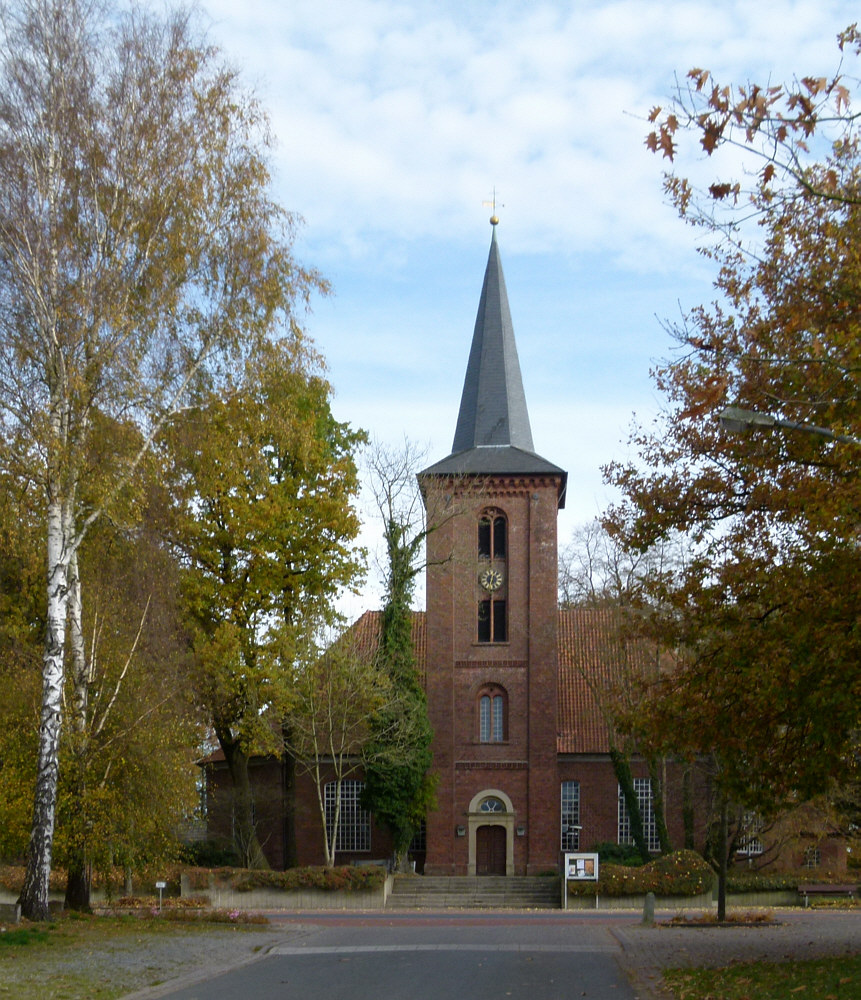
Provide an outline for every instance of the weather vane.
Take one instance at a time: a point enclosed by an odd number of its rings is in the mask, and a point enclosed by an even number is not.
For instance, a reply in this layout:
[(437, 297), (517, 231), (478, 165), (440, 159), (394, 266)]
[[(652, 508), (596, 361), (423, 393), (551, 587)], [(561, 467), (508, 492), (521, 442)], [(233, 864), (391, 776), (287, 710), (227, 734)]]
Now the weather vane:
[(497, 203), (497, 198), (495, 186), (493, 187), (492, 201), (483, 201), (482, 204), (485, 207), (492, 207), (492, 214), (490, 220), (491, 225), (495, 226), (499, 223), (499, 219), (497, 215), (497, 207), (504, 208), (504, 204)]

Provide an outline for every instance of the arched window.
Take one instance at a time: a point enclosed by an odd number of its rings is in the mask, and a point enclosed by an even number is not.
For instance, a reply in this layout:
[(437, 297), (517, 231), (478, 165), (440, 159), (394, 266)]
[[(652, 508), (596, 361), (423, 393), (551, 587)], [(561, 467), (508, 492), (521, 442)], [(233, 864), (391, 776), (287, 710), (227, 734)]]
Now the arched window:
[(478, 703), (479, 739), (480, 743), (497, 743), (504, 742), (507, 738), (507, 694), (503, 689), (497, 686), (492, 686), (483, 689), (479, 694)]
[(478, 533), (478, 554), (480, 558), (504, 560), (507, 554), (507, 524), (504, 515), (495, 511), (486, 511), (479, 520)]
[(477, 552), (479, 564), (478, 576), (479, 596), (477, 612), (477, 642), (482, 643), (507, 642), (507, 520), (501, 512), (494, 510), (484, 511), (478, 521)]

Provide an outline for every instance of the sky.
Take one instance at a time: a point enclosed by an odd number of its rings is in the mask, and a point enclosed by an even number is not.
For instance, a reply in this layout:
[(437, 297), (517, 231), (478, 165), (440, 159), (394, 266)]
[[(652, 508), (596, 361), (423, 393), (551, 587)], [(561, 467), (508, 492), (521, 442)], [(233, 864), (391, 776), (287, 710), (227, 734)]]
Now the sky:
[[(427, 449), (427, 465), (449, 455), (491, 235), (489, 202), (496, 191), (499, 242), (536, 452), (569, 472), (568, 500), (559, 520), (560, 544), (614, 498), (602, 481), (601, 465), (634, 457), (627, 443), (633, 418), (648, 425), (662, 405), (649, 371), (674, 351), (667, 327), (695, 306), (712, 300), (713, 266), (696, 253), (698, 235), (679, 220), (662, 192), (663, 162), (644, 148), (649, 109), (667, 103), (677, 81), (692, 67), (708, 68), (722, 83), (779, 82), (801, 75), (831, 75), (840, 65), (835, 36), (853, 20), (847, 0), (767, 0), (739, 2), (476, 0), (202, 0), (208, 32), (268, 109), (275, 141), (272, 159), (275, 197), (304, 220), (295, 248), (302, 263), (316, 267), (332, 283), (332, 296), (316, 299), (304, 326), (327, 361), (335, 416), (393, 448), (407, 441)], [(678, 169), (707, 179), (715, 168), (688, 142)], [(362, 596), (343, 608), (349, 615), (380, 604), (375, 569)], [(373, 550), (380, 531), (365, 500), (368, 521), (361, 540)]]

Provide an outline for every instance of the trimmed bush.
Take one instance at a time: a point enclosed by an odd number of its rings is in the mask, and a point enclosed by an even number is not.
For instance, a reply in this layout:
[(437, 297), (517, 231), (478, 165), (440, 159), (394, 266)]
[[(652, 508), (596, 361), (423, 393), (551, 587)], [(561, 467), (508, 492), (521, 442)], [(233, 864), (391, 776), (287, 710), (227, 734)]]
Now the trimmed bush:
[(612, 842), (601, 842), (588, 849), (594, 853), (599, 853), (599, 865), (610, 864), (616, 864), (631, 867), (639, 867), (643, 865), (643, 861), (638, 849), (634, 845), (620, 844)]
[(217, 884), (227, 886), (239, 892), (245, 892), (260, 888), (273, 888), (285, 891), (312, 889), (327, 891), (369, 891), (381, 889), (386, 879), (386, 869), (378, 866), (341, 866), (332, 868), (318, 867), (304, 867), (289, 869), (285, 871), (234, 869), (190, 869), (186, 872), (190, 888), (194, 890), (205, 890), (209, 885), (211, 876)]
[(589, 895), (596, 894), (610, 896), (640, 895), (650, 891), (659, 896), (696, 896), (711, 891), (716, 877), (712, 869), (696, 852), (687, 850), (660, 857), (641, 867), (636, 867), (608, 864), (599, 867), (599, 880), (595, 882), (568, 882), (568, 893), (574, 895)]

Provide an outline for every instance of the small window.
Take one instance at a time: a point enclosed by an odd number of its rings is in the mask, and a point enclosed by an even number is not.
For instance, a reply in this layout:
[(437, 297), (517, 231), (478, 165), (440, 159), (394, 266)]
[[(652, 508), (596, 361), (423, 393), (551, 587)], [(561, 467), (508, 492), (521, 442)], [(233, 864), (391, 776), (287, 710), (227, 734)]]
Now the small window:
[(562, 852), (579, 851), (580, 847), (580, 787), (578, 781), (562, 781), (561, 786), (561, 848)]
[(506, 521), (502, 516), (497, 516), (493, 522), (493, 557), (497, 559), (503, 559), (506, 557), (507, 545), (507, 540)]
[(480, 558), (491, 558), (491, 539), (492, 527), (490, 518), (483, 518), (479, 521), (478, 530), (478, 554)]
[(480, 589), (477, 610), (476, 638), (479, 643), (496, 643), (507, 642), (507, 606), (506, 602), (507, 582), (506, 560), (507, 544), (507, 520), (500, 512), (486, 511), (478, 521), (478, 557), (483, 567), (478, 575)]
[(479, 811), (485, 813), (506, 813), (506, 807), (502, 800), (494, 796), (488, 796), (481, 801), (479, 805)]
[[(371, 851), (371, 828), (370, 813), (361, 806), (361, 798), (365, 783), (359, 780), (346, 779), (341, 782), (341, 797), (339, 821), (335, 846), (336, 852), (345, 851)], [(335, 819), (337, 787), (336, 782), (328, 782), (324, 789), (324, 800), (327, 834), (329, 836)]]
[(809, 869), (819, 868), (821, 864), (821, 849), (817, 846), (808, 846), (805, 850), (803, 865), (804, 868)]
[(493, 631), (491, 642), (503, 642), (507, 641), (507, 631), (506, 604), (505, 600), (498, 599), (492, 601)]
[[(650, 778), (634, 778), (633, 782), (634, 790), (640, 810), (644, 834), (649, 851), (657, 852), (661, 849), (653, 809), (653, 798)], [(618, 843), (631, 846), (634, 842), (631, 826), (630, 816), (621, 785), (618, 785)]]
[(479, 697), (479, 740), (483, 743), (495, 743), (504, 742), (507, 738), (507, 698), (505, 692), (497, 687), (483, 689)]
[(751, 857), (763, 854), (764, 847), (759, 835), (762, 831), (763, 825), (761, 818), (755, 813), (747, 810), (743, 815), (739, 830), (737, 855), (747, 857)]
[(507, 553), (507, 525), (506, 518), (499, 513), (488, 512), (481, 517), (478, 524), (478, 557), (499, 560), (505, 560)]
[(422, 819), (417, 830), (415, 831), (409, 847), (409, 853), (422, 853), (427, 851), (427, 831), (426, 820)]
[(507, 641), (507, 624), (506, 601), (502, 598), (489, 598), (479, 601), (477, 625), (477, 639), (479, 643), (494, 643)]

